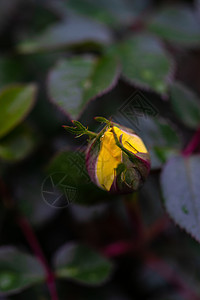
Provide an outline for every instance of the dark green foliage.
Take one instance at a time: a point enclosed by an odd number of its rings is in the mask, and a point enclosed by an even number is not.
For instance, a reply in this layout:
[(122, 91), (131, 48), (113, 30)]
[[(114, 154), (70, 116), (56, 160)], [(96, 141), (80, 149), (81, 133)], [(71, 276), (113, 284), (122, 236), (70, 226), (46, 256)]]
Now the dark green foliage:
[(20, 290), (39, 282), (44, 281), (45, 275), (42, 267), (37, 260), (33, 257), (14, 248), (10, 247), (1, 247), (0, 252), (0, 296), (9, 293), (15, 293), (20, 291)]
[[(200, 58), (199, 54), (200, 38), (200, 1), (116, 0), (60, 0), (50, 1), (0, 0), (0, 249), (0, 298), (4, 300), (58, 300), (73, 299), (92, 299), (196, 300), (200, 298), (199, 280), (200, 276), (200, 183), (200, 96), (199, 80)], [(85, 154), (88, 144), (110, 122), (118, 123), (132, 129), (141, 137), (150, 153), (151, 163), (151, 172), (143, 187), (129, 196), (109, 194), (92, 183), (86, 169)], [(136, 171), (134, 167), (125, 176), (132, 185), (132, 176)], [(124, 164), (120, 164), (116, 170), (119, 177), (125, 170)], [(97, 166), (91, 164), (92, 173)], [(118, 140), (118, 145), (125, 151)]]
[(55, 262), (56, 272), (59, 278), (64, 278), (74, 280), (81, 283), (92, 285), (99, 285), (103, 283), (111, 276), (112, 266), (111, 262), (85, 245), (71, 244), (70, 243), (63, 246), (57, 252), (55, 256)]

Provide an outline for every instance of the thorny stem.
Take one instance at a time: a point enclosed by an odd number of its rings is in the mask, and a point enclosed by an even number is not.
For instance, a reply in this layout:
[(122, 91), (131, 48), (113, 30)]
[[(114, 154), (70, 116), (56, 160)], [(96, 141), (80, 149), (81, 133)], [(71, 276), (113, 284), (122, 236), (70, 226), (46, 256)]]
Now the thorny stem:
[(197, 148), (200, 144), (200, 127), (199, 127), (193, 136), (189, 143), (186, 147), (182, 152), (183, 156), (187, 157), (193, 153)]
[(6, 185), (1, 177), (0, 178), (0, 190), (5, 208), (10, 210), (14, 215), (16, 219), (16, 221), (18, 225), (21, 229), (28, 243), (35, 255), (41, 263), (43, 265), (46, 275), (46, 281), (50, 295), (51, 295), (51, 300), (58, 300), (58, 296), (57, 294), (55, 281), (55, 277), (49, 266), (41, 248), (36, 236), (31, 226), (26, 218), (20, 214), (20, 213), (17, 209), (14, 201), (10, 194)]

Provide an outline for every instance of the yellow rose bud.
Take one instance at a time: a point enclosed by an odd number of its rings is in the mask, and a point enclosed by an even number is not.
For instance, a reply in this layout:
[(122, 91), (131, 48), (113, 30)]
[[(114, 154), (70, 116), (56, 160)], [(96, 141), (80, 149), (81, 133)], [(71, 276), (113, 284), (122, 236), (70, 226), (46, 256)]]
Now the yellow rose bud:
[(94, 138), (93, 138), (88, 147), (86, 154), (86, 166), (91, 179), (93, 182), (106, 191), (120, 193), (129, 193), (134, 191), (141, 187), (147, 176), (150, 170), (150, 159), (148, 151), (140, 137), (132, 130), (115, 123), (108, 122), (104, 129)]

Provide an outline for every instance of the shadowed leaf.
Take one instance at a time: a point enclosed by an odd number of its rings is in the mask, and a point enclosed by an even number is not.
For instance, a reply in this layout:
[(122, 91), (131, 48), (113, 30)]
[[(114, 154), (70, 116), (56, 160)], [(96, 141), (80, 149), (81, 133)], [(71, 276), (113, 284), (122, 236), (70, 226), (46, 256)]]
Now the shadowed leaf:
[[(181, 140), (175, 128), (171, 122), (160, 117), (155, 118), (145, 115), (145, 113), (143, 117), (135, 117), (135, 115), (132, 116), (127, 114), (125, 115), (129, 123), (126, 124), (126, 126), (131, 126), (142, 139), (150, 152), (151, 162), (151, 169), (157, 169), (161, 168), (164, 163), (173, 155), (179, 153), (181, 148)], [(130, 111), (127, 108), (127, 113)], [(134, 113), (131, 110), (130, 113)]]
[(172, 63), (157, 39), (151, 36), (147, 35), (141, 35), (141, 34), (127, 40), (119, 45), (117, 51), (120, 57), (122, 66), (122, 73), (127, 80), (136, 85), (153, 90), (159, 93), (164, 94), (167, 89), (167, 80), (170, 74), (172, 66)]
[(33, 131), (30, 127), (23, 125), (21, 125), (15, 129), (9, 134), (2, 139), (0, 141), (0, 157), (4, 160), (12, 162), (20, 160), (24, 158), (29, 154), (31, 153), (35, 146), (37, 141), (37, 138)]
[(43, 281), (45, 279), (45, 275), (42, 267), (36, 259), (30, 255), (21, 252), (15, 248), (11, 247), (1, 247), (0, 250), (0, 295), (15, 293), (27, 287)]
[(172, 107), (178, 119), (184, 124), (192, 129), (196, 129), (200, 124), (200, 99), (189, 89), (180, 83), (176, 82), (170, 85), (171, 102), (172, 106)]
[(25, 41), (21, 42), (18, 46), (18, 51), (24, 53), (32, 53), (40, 51), (48, 51), (68, 47), (78, 45), (85, 43), (91, 42), (99, 44), (106, 44), (110, 43), (111, 39), (111, 35), (109, 30), (102, 24), (75, 14), (72, 14), (67, 16), (66, 20), (61, 21), (63, 22), (56, 23), (48, 27), (44, 32), (37, 36)]
[(48, 89), (50, 97), (53, 103), (57, 104), (63, 111), (64, 113), (69, 114), (71, 118), (78, 118), (81, 113), (90, 100), (105, 93), (108, 90), (112, 88), (117, 81), (118, 73), (118, 66), (115, 57), (104, 57), (98, 60), (91, 57), (80, 57), (61, 61), (57, 65), (50, 73), (48, 84)]
[(36, 86), (32, 84), (33, 85), (17, 85), (9, 86), (2, 90), (1, 89), (0, 98), (0, 137), (2, 137), (8, 133), (24, 119), (32, 107), (34, 103), (36, 90)]
[(187, 231), (193, 237), (200, 242), (200, 201), (199, 203), (200, 195), (199, 183), (200, 173), (200, 155), (194, 155), (188, 158), (185, 158), (181, 156), (176, 156), (168, 161), (165, 166), (162, 172), (161, 177), (161, 183), (162, 191), (164, 199), (165, 206), (169, 214), (176, 224)]
[[(113, 27), (119, 26), (120, 24), (127, 25), (134, 21), (139, 12), (135, 9), (138, 4), (132, 1), (114, 0), (109, 1), (85, 0), (71, 0), (67, 2), (67, 6), (87, 16), (105, 23)], [(144, 0), (138, 2), (144, 4), (137, 7), (139, 11), (142, 7), (146, 4)]]
[(71, 244), (67, 244), (62, 247), (56, 254), (55, 258), (55, 262), (56, 272), (58, 277), (63, 278), (74, 280), (84, 284), (91, 285), (99, 285), (103, 283), (108, 280), (111, 274), (112, 269), (112, 265), (110, 261), (102, 256), (98, 253), (86, 246), (77, 244)]
[(177, 6), (173, 7), (168, 7), (164, 8), (153, 17), (148, 26), (150, 31), (167, 40), (175, 43), (180, 44), (187, 46), (195, 46), (200, 44), (200, 24), (194, 11), (188, 7), (180, 6), (180, 7)]

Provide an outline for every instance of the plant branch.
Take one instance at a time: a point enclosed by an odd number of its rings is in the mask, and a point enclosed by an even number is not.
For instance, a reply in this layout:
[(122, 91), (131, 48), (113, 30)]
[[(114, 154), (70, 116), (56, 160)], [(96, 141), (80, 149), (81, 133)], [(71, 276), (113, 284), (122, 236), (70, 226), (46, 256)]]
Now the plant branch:
[(111, 258), (115, 257), (129, 253), (132, 253), (134, 249), (134, 246), (132, 241), (118, 241), (116, 242), (111, 244), (103, 248), (101, 252), (102, 252), (102, 254), (106, 256)]
[(167, 215), (165, 215), (159, 219), (149, 227), (150, 228), (145, 229), (145, 242), (148, 243), (149, 243), (156, 238), (161, 234), (168, 229), (171, 224), (171, 223)]
[(54, 275), (49, 266), (43, 253), (39, 243), (35, 234), (26, 218), (20, 215), (18, 215), (16, 219), (18, 224), (22, 231), (26, 239), (36, 256), (43, 266), (46, 274), (46, 280), (49, 291), (51, 295), (51, 299), (54, 300), (58, 300), (57, 292), (56, 290), (55, 279)]
[[(159, 219), (147, 229), (146, 228), (143, 232), (144, 235), (143, 238), (138, 240), (138, 236), (136, 240), (120, 241), (115, 242), (107, 246), (102, 249), (102, 254), (103, 254), (108, 257), (115, 257), (129, 253), (133, 255), (134, 254), (140, 253), (154, 240), (168, 228), (170, 224), (169, 219), (165, 216)], [(140, 233), (141, 235), (141, 231), (138, 231), (138, 235)], [(133, 214), (131, 214), (131, 218), (133, 218)], [(141, 227), (140, 230), (144, 230)], [(135, 225), (132, 222), (133, 226)]]
[(136, 243), (133, 241), (120, 241), (111, 244), (106, 247), (102, 250), (102, 254), (108, 257), (116, 257), (121, 255), (125, 255), (128, 253), (132, 255), (135, 254), (141, 254), (145, 260), (146, 265), (152, 269), (157, 272), (170, 283), (177, 288), (179, 292), (185, 299), (192, 300), (199, 300), (200, 298), (177, 272), (174, 271), (172, 267), (171, 267), (164, 261), (153, 253), (149, 253), (145, 247), (149, 244), (152, 239), (153, 239), (163, 231), (165, 230), (170, 223), (168, 219), (165, 217), (160, 219), (147, 230), (146, 237), (146, 241), (141, 241), (140, 243)]
[(27, 219), (23, 216), (21, 214), (18, 210), (13, 199), (10, 194), (6, 185), (1, 177), (0, 178), (0, 193), (1, 193), (4, 206), (8, 209), (13, 213), (17, 223), (24, 235), (30, 247), (34, 253), (37, 258), (41, 263), (42, 264), (46, 274), (46, 282), (51, 296), (51, 300), (58, 300), (58, 296), (57, 294), (55, 281), (55, 277), (49, 266), (41, 248), (36, 236), (32, 228)]
[(182, 154), (186, 157), (187, 157), (193, 153), (197, 148), (200, 144), (200, 127), (199, 127), (188, 144), (184, 150), (183, 149)]

